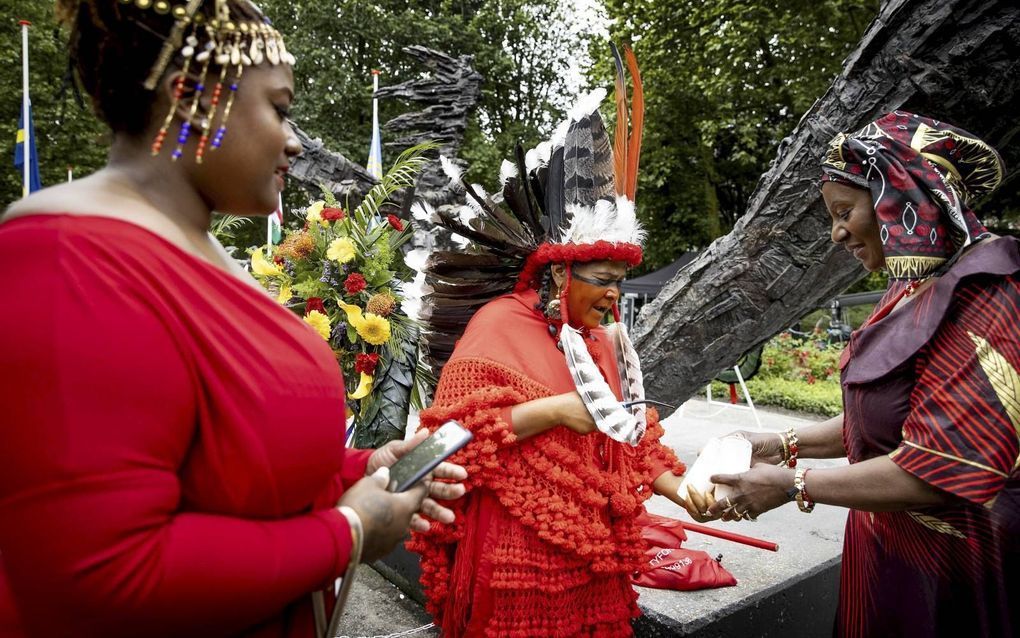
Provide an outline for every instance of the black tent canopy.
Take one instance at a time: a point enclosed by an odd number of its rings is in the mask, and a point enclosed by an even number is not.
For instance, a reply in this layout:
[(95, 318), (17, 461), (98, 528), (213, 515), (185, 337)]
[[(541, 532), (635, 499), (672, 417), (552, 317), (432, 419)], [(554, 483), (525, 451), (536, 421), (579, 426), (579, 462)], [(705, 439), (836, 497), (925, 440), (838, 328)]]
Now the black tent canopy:
[(625, 294), (634, 294), (644, 296), (655, 297), (666, 283), (673, 278), (680, 269), (694, 259), (700, 253), (693, 251), (683, 254), (678, 260), (660, 269), (636, 278), (624, 280), (621, 291)]

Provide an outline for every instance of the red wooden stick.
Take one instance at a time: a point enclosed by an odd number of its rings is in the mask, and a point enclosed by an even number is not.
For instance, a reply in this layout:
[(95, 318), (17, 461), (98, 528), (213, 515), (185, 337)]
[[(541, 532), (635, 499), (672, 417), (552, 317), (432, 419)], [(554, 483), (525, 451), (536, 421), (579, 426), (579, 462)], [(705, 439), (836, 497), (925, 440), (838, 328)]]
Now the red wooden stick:
[(694, 523), (683, 521), (683, 530), (696, 532), (730, 541), (739, 543), (762, 549), (778, 552), (779, 547), (777, 543), (763, 540)]

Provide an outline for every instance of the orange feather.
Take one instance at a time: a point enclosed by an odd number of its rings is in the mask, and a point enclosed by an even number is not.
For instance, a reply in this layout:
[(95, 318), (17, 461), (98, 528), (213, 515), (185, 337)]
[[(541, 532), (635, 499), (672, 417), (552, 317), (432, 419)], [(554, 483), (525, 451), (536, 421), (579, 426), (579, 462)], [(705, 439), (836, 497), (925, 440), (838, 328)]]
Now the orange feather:
[(626, 193), (627, 145), (628, 122), (627, 101), (627, 91), (623, 64), (618, 51), (613, 43), (610, 44), (616, 67), (616, 79), (615, 98), (617, 113), (613, 154), (615, 191), (618, 196)]
[(624, 46), (624, 52), (633, 83), (633, 89), (631, 103), (631, 130), (628, 144), (626, 174), (626, 195), (631, 201), (635, 201), (638, 171), (643, 130), (644, 106), (643, 86), (636, 58), (630, 47)]

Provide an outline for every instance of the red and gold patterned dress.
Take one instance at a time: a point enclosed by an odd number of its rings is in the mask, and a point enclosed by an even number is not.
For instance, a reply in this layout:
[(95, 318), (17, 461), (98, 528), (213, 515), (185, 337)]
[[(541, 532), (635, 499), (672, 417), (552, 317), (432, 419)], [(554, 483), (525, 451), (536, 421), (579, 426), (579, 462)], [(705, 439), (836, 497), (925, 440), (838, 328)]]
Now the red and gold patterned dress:
[[(651, 482), (665, 471), (684, 471), (674, 454), (657, 441), (663, 432), (652, 409), (647, 434), (636, 448), (618, 443), (597, 432), (583, 437), (560, 425), (523, 441), (517, 441), (511, 426), (511, 407), (531, 400), (576, 390), (569, 371), (542, 315), (535, 309), (538, 293), (530, 290), (492, 300), (474, 316), (442, 373), (433, 407), (422, 413), (422, 423), (433, 430), (448, 419), (456, 419), (474, 432), (475, 440), (453, 459), (467, 467), (469, 494), (455, 504), (458, 520), (451, 526), (435, 525), (431, 533), (414, 535), (408, 546), (422, 555), (422, 581), (428, 597), (428, 607), (446, 637), (489, 636), (522, 638), (632, 635), (630, 620), (639, 614), (629, 576), (642, 560), (643, 543), (635, 520), (652, 491)], [(621, 395), (614, 351), (601, 329), (596, 329), (590, 351), (617, 396)]]
[(885, 454), (906, 471), (957, 498), (949, 505), (897, 512), (850, 512), (846, 533), (837, 634), (844, 636), (1015, 636), (1020, 634), (1020, 435), (1020, 243), (1010, 238), (978, 245), (915, 301), (853, 334), (843, 366), (844, 441), (851, 464)]

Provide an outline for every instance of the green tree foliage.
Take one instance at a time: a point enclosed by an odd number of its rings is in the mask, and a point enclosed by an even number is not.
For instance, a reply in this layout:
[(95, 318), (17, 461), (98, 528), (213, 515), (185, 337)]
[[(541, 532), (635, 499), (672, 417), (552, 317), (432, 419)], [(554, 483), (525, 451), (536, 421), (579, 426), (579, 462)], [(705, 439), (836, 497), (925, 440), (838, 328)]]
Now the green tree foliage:
[(30, 83), (42, 185), (50, 185), (66, 180), (68, 166), (73, 167), (75, 176), (91, 173), (104, 163), (106, 152), (106, 135), (104, 127), (93, 116), (86, 101), (76, 102), (72, 87), (65, 85), (68, 62), (65, 36), (59, 32), (53, 11), (53, 0), (19, 0), (0, 4), (0, 132), (0, 211), (22, 195), (22, 175), (13, 165), (15, 139), (22, 98), (22, 38), (18, 21), (22, 19), (32, 22), (30, 30)]
[[(299, 59), (294, 73), (299, 92), (292, 117), (309, 133), (323, 138), (327, 146), (362, 164), (367, 160), (371, 127), (371, 70), (380, 70), (380, 85), (393, 85), (416, 77), (426, 71), (400, 51), (405, 46), (420, 44), (453, 55), (474, 55), (474, 67), (485, 77), (479, 107), (469, 124), (462, 155), (471, 165), (471, 178), (489, 182), (498, 172), (499, 164), (518, 140), (534, 144), (553, 118), (557, 98), (564, 94), (566, 60), (571, 51), (563, 45), (563, 34), (568, 24), (567, 15), (556, 0), (344, 0), (328, 3), (268, 0), (262, 4), (279, 29), (288, 36), (288, 46)], [(386, 99), (380, 103), (380, 122), (420, 107)], [(402, 149), (385, 148), (386, 134), (384, 130), (384, 166)]]
[[(417, 43), (454, 55), (475, 55), (475, 68), (486, 77), (479, 108), (469, 124), (462, 156), (471, 163), (471, 178), (489, 183), (517, 140), (534, 145), (558, 116), (565, 90), (567, 61), (584, 45), (568, 32), (569, 18), (557, 0), (340, 0), (333, 2), (266, 0), (258, 2), (282, 33), (298, 59), (295, 75), (297, 97), (292, 116), (308, 133), (322, 138), (328, 146), (363, 165), (367, 160), (371, 127), (371, 70), (381, 70), (381, 85), (393, 85), (425, 72), (400, 49)], [(21, 0), (0, 6), (0, 102), (0, 151), (11, 158), (0, 172), (0, 201), (4, 206), (20, 196), (20, 179), (11, 162), (21, 95), (21, 43), (17, 19), (32, 20), (31, 81), (43, 184), (65, 180), (67, 165), (74, 165), (76, 175), (90, 173), (103, 164), (107, 147), (104, 129), (89, 112), (75, 104), (70, 89), (61, 94), (67, 67), (66, 36), (59, 32), (53, 16), (53, 0)], [(381, 122), (418, 107), (391, 100), (380, 103)], [(384, 166), (393, 161), (401, 149), (384, 148)], [(306, 201), (304, 195), (295, 194), (294, 203)]]
[[(784, 136), (790, 133), (803, 113), (824, 92), (841, 67), (841, 63), (877, 12), (878, 0), (794, 0), (768, 3), (739, 0), (676, 0), (605, 0), (613, 40), (632, 43), (642, 68), (646, 97), (646, 125), (638, 208), (651, 233), (644, 266), (649, 269), (662, 267), (686, 250), (702, 247), (732, 227)], [(592, 55), (600, 61), (588, 77), (600, 83), (608, 76), (611, 62), (603, 44), (593, 42)]]

